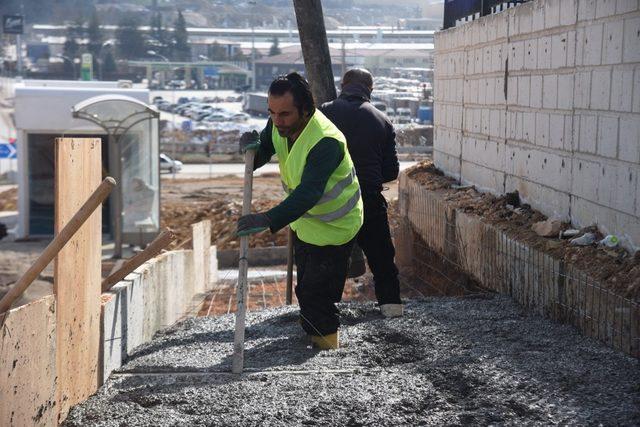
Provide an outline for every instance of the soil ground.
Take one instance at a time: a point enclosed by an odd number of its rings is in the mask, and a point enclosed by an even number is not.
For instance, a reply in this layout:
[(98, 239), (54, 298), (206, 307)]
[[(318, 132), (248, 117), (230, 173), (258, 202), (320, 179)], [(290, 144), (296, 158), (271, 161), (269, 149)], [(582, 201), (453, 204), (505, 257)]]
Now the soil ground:
[(576, 330), (524, 312), (507, 297), (487, 294), (468, 298), (425, 298), (408, 303), (404, 318), (383, 319), (372, 302), (342, 304), (341, 350), (320, 352), (311, 348), (298, 323), (297, 307), (285, 307), (248, 313), (245, 352), (245, 375), (231, 375), (234, 316), (190, 318), (158, 334), (153, 341), (138, 348), (125, 366), (86, 402), (71, 409), (66, 426), (211, 426), (368, 425), (401, 426), (432, 425), (638, 425), (640, 421), (640, 363), (579, 334)]
[[(478, 192), (475, 188), (455, 189), (451, 187), (457, 181), (444, 175), (429, 161), (425, 161), (408, 170), (409, 176), (425, 187), (440, 194), (447, 202), (467, 213), (473, 213), (504, 230), (511, 236), (534, 247), (550, 254), (557, 258), (573, 264), (616, 293), (635, 301), (640, 301), (640, 251), (632, 253), (620, 247), (611, 249), (595, 244), (583, 247), (571, 246), (568, 239), (548, 238), (537, 235), (531, 228), (534, 223), (546, 220), (546, 216), (525, 204), (521, 204), (517, 193), (498, 197), (485, 193)], [(604, 238), (595, 226), (582, 228), (581, 233), (594, 232), (599, 240)], [(562, 229), (571, 228), (569, 223), (563, 223)]]

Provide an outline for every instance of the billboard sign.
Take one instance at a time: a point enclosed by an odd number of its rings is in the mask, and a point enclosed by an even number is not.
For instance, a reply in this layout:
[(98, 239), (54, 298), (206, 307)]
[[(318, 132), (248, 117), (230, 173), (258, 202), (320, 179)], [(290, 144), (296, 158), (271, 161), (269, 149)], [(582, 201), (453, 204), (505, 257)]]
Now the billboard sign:
[(24, 18), (22, 15), (3, 15), (3, 33), (8, 34), (23, 34)]

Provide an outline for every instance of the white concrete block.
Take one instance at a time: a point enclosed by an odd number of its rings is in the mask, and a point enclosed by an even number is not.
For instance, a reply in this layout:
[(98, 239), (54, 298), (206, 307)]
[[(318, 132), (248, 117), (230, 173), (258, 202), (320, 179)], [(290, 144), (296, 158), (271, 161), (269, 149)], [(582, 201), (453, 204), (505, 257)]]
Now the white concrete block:
[(583, 21), (592, 20), (595, 18), (596, 6), (596, 0), (578, 0), (578, 21)]
[(575, 113), (572, 117), (572, 134), (570, 151), (578, 152), (580, 148), (579, 145), (581, 133), (581, 126), (580, 128), (581, 120), (581, 115)]
[(537, 47), (538, 39), (530, 39), (525, 42), (524, 59), (524, 69), (531, 70), (535, 70), (537, 66)]
[(563, 150), (564, 148), (565, 128), (564, 130), (565, 122), (565, 115), (559, 114), (551, 114), (549, 120), (549, 147), (554, 149)]
[(547, 216), (564, 220), (568, 220), (569, 215), (570, 201), (569, 195), (565, 193), (559, 192), (553, 189), (527, 180), (516, 176), (507, 176), (505, 184), (506, 191), (511, 191), (518, 190), (521, 197), (524, 202), (530, 204), (533, 208), (544, 212)]
[(479, 48), (474, 50), (474, 57), (475, 63), (474, 68), (475, 74), (479, 74), (483, 72), (483, 57), (484, 57), (482, 48)]
[(532, 108), (542, 108), (542, 75), (531, 75), (531, 86), (530, 101), (529, 106)]
[(507, 104), (512, 105), (518, 105), (518, 78), (514, 76), (509, 76), (507, 79)]
[(567, 54), (566, 50), (567, 46), (567, 33), (558, 34), (551, 37), (551, 68), (556, 69), (561, 68), (566, 66)]
[(532, 19), (532, 31), (535, 32), (543, 30), (545, 27), (545, 12), (542, 2), (533, 2), (532, 6), (533, 10)]
[(524, 123), (525, 113), (521, 112), (517, 112), (516, 129), (516, 139), (521, 141), (524, 140)]
[(561, 0), (548, 0), (544, 4), (545, 29), (555, 28), (560, 25), (560, 8)]
[(624, 116), (620, 117), (620, 126), (619, 149), (618, 159), (625, 161), (640, 164), (640, 116), (636, 115), (631, 116)]
[(574, 158), (573, 160), (572, 175), (572, 188), (571, 193), (576, 195), (579, 197), (595, 202), (597, 201), (598, 179), (600, 178), (601, 172), (599, 163), (592, 162), (587, 160)]
[(607, 68), (603, 69), (597, 69), (592, 72), (591, 92), (590, 101), (590, 108), (593, 110), (608, 110), (610, 105), (610, 100), (611, 70)]
[(535, 126), (536, 130), (535, 137), (535, 143), (537, 146), (548, 147), (549, 145), (549, 113), (536, 113), (536, 121)]
[(537, 68), (541, 70), (545, 70), (551, 68), (551, 37), (542, 37), (538, 39), (537, 64)]
[(600, 65), (601, 63), (603, 38), (603, 23), (597, 23), (592, 25), (585, 27), (583, 52), (583, 65)]
[(473, 138), (464, 138), (462, 146), (462, 159), (469, 162), (495, 170), (503, 171), (505, 168), (505, 144), (502, 142), (497, 142), (490, 140), (481, 140)]
[(632, 111), (640, 113), (640, 66), (636, 66), (634, 73), (633, 90)]
[(517, 104), (520, 106), (529, 106), (530, 92), (531, 88), (530, 86), (531, 76), (517, 76), (518, 83), (517, 98)]
[(569, 157), (558, 155), (540, 150), (535, 147), (524, 147), (513, 144), (508, 144), (507, 148), (506, 171), (509, 175), (523, 178), (529, 181), (544, 185), (559, 191), (569, 192), (571, 172)]
[(598, 120), (598, 133), (597, 152), (599, 156), (613, 158), (617, 158), (618, 132), (618, 116), (600, 116)]
[(517, 112), (509, 111), (507, 111), (506, 114), (507, 115), (506, 122), (507, 126), (506, 127), (506, 138), (509, 139), (515, 139), (516, 135), (517, 125)]
[(586, 71), (584, 72), (577, 72), (575, 76), (574, 87), (574, 102), (575, 108), (582, 109), (588, 109), (590, 102), (591, 80), (591, 71)]
[(638, 0), (619, 0), (617, 1), (616, 12), (618, 14), (622, 14), (635, 11), (638, 10), (639, 6), (638, 4)]
[(497, 105), (504, 105), (506, 101), (505, 88), (505, 84), (504, 77), (497, 77), (495, 80), (494, 90), (495, 94), (494, 99), (494, 103)]
[(491, 112), (492, 111), (487, 108), (483, 108), (479, 110), (481, 115), (480, 124), (480, 132), (484, 135), (490, 135), (490, 130)]
[(613, 69), (611, 84), (611, 104), (610, 108), (612, 111), (631, 112), (632, 110), (633, 86), (633, 78), (634, 70), (631, 68), (626, 69), (619, 67)]
[[(584, 46), (585, 28), (581, 27), (576, 30), (575, 39), (575, 55), (574, 62), (576, 66), (581, 66), (584, 62)], [(568, 49), (568, 57), (567, 59), (569, 67), (570, 65), (569, 58), (572, 50)]]
[(433, 154), (435, 165), (449, 175), (456, 177), (456, 178), (460, 176), (460, 159), (457, 157), (449, 155), (435, 149)]
[(496, 79), (491, 77), (485, 79), (485, 83), (486, 87), (485, 91), (486, 95), (485, 96), (485, 100), (487, 105), (494, 105), (495, 103), (496, 93), (496, 89), (495, 85), (496, 83)]
[(580, 116), (580, 135), (578, 143), (579, 151), (585, 153), (596, 153), (597, 130), (598, 118), (594, 115), (584, 114)]
[(516, 11), (514, 8), (517, 20), (517, 35), (521, 35), (528, 34), (532, 32), (532, 28), (533, 8), (531, 4), (527, 4), (521, 9)]
[(480, 133), (481, 131), (481, 126), (482, 114), (483, 108), (477, 108), (473, 110), (473, 127), (472, 131), (475, 133)]
[(611, 22), (606, 22), (604, 25), (604, 32), (603, 51), (602, 64), (619, 64), (622, 60), (623, 27), (618, 20)]
[(486, 78), (480, 78), (482, 79), (478, 79), (478, 104), (482, 105), (486, 105), (486, 95), (487, 87)]
[(573, 107), (573, 100), (574, 78), (574, 74), (561, 74), (557, 76), (557, 109), (571, 110)]
[(640, 15), (635, 17), (624, 20), (624, 44), (623, 61), (626, 63), (640, 62)]
[(492, 46), (492, 69), (494, 72), (501, 71), (505, 71), (505, 63), (507, 48), (508, 45), (505, 43), (500, 43)]
[(576, 23), (577, 15), (577, 0), (559, 0), (560, 6), (560, 25), (573, 25)]
[(492, 68), (493, 64), (492, 51), (492, 46), (491, 45), (484, 47), (482, 50), (482, 56), (483, 54), (482, 62), (483, 66), (482, 71), (484, 73), (490, 73), (494, 71)]
[(511, 70), (518, 71), (524, 69), (524, 63), (525, 41), (517, 41), (509, 44), (510, 48), (510, 52), (509, 67)]
[(564, 144), (563, 150), (568, 152), (572, 151), (573, 147), (573, 134), (574, 136), (573, 128), (574, 116), (570, 115), (565, 115), (564, 136), (563, 140)]
[(558, 75), (554, 74), (543, 76), (543, 108), (548, 109), (556, 109), (558, 101), (557, 99), (558, 91)]
[(470, 50), (466, 52), (465, 57), (465, 74), (468, 76), (474, 74), (475, 70), (475, 56), (473, 52), (473, 50)]
[(499, 138), (501, 134), (501, 117), (502, 111), (498, 110), (491, 110), (490, 112), (489, 135), (494, 138)]
[(616, 4), (616, 0), (598, 0), (596, 3), (596, 18), (600, 18), (607, 17), (615, 15)]
[(576, 63), (576, 57), (577, 53), (576, 49), (577, 45), (576, 36), (577, 38), (576, 31), (569, 31), (567, 34), (567, 49), (566, 47), (567, 53), (567, 67), (573, 67)]
[[(617, 164), (615, 168), (607, 168), (607, 175), (613, 169), (615, 172), (614, 192), (609, 191), (609, 194), (613, 194), (613, 199), (610, 205), (616, 209), (634, 216), (639, 191), (638, 184), (638, 174), (639, 168), (636, 166), (630, 166), (622, 164)], [(604, 187), (603, 192), (608, 190)]]
[(535, 112), (524, 112), (522, 117), (523, 119), (523, 135), (522, 140), (526, 141), (530, 143), (534, 144), (536, 132), (535, 125), (536, 127)]
[(461, 170), (461, 176), (464, 183), (472, 183), (482, 190), (501, 193), (504, 187), (504, 172), (493, 170), (483, 166), (481, 166), (469, 161), (462, 161)]

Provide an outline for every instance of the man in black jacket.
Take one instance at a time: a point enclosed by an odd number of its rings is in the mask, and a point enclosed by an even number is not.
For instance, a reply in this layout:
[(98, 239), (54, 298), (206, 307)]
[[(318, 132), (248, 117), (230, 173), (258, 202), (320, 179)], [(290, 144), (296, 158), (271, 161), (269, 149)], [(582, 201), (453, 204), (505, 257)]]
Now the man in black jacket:
[(387, 202), (382, 194), (383, 184), (396, 179), (399, 172), (399, 163), (397, 158), (394, 129), (387, 117), (369, 102), (373, 86), (373, 78), (366, 69), (351, 69), (343, 76), (341, 94), (338, 99), (324, 104), (320, 109), (342, 132), (346, 138), (349, 152), (352, 158), (360, 184), (364, 206), (364, 223), (357, 237), (357, 243), (363, 249), (374, 278), (376, 296), (382, 313), (386, 317), (402, 316), (403, 310), (399, 289), (398, 270), (394, 262), (395, 251), (391, 238), (387, 214)]

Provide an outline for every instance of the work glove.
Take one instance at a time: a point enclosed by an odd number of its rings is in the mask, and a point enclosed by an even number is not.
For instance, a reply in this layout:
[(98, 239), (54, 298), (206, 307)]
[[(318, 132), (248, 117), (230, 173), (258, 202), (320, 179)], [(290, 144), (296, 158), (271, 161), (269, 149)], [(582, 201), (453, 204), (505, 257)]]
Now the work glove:
[(237, 230), (237, 236), (245, 236), (256, 233), (266, 230), (270, 226), (271, 222), (267, 215), (263, 213), (259, 213), (255, 214), (252, 214), (241, 216), (238, 221)]
[(260, 137), (259, 133), (255, 130), (251, 132), (245, 132), (241, 135), (239, 143), (239, 149), (241, 153), (244, 153), (248, 150), (257, 150), (259, 146), (260, 142)]

